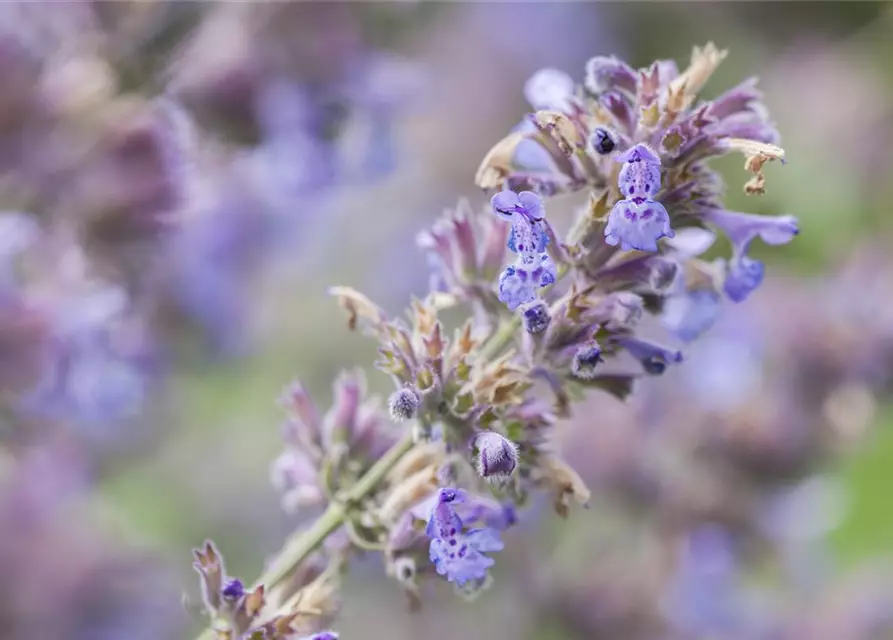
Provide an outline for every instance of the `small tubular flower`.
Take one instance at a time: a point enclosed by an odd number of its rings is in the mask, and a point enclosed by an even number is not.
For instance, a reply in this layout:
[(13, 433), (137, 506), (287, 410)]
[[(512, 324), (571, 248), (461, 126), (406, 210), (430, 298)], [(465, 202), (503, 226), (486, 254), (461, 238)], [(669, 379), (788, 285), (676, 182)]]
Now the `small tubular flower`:
[(617, 202), (611, 210), (605, 230), (605, 241), (612, 246), (620, 245), (623, 250), (657, 251), (657, 240), (664, 237), (672, 238), (675, 234), (671, 228), (669, 215), (665, 207), (653, 199), (661, 187), (660, 161), (659, 156), (647, 145), (640, 143), (615, 158), (623, 164), (618, 180), (619, 189), (626, 198)]
[(511, 223), (511, 229), (506, 246), (517, 255), (515, 262), (504, 269), (498, 281), (498, 298), (512, 310), (536, 300), (538, 290), (555, 282), (557, 275), (557, 267), (546, 251), (550, 239), (544, 225), (544, 208), (540, 196), (532, 192), (522, 192), (518, 194), (507, 190), (497, 193), (491, 200), (491, 206), (497, 216)]
[(455, 505), (465, 500), (465, 493), (451, 488), (445, 488), (438, 491), (436, 502), (428, 518), (426, 534), (430, 540), (429, 556), (438, 574), (443, 576), (458, 586), (462, 586), (469, 582), (481, 581), (487, 578), (489, 568), (493, 566), (495, 560), (483, 554), (502, 550), (504, 546), (497, 531), (490, 527), (467, 529), (456, 511)]
[(743, 302), (764, 280), (765, 268), (762, 262), (748, 256), (747, 251), (751, 242), (758, 237), (769, 245), (781, 245), (790, 242), (799, 232), (798, 220), (790, 215), (774, 217), (734, 212), (718, 209), (711, 209), (704, 214), (704, 220), (721, 230), (729, 239), (733, 247), (731, 260), (726, 264), (726, 276), (723, 286), (726, 295), (734, 302)]

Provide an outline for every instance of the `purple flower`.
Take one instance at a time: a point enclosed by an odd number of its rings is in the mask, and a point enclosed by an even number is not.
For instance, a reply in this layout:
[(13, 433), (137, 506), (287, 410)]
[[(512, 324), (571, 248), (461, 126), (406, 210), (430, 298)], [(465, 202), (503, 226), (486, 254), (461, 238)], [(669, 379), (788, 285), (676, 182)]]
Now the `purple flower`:
[(474, 440), (474, 447), (477, 451), (477, 466), (479, 474), (484, 478), (493, 479), (504, 479), (510, 477), (517, 467), (519, 460), (518, 446), (514, 443), (500, 434), (492, 431), (486, 431), (477, 435)]
[(543, 220), (545, 213), (542, 198), (536, 193), (529, 191), (518, 193), (508, 190), (504, 190), (494, 195), (491, 199), (491, 205), (495, 213), (500, 217), (512, 223), (521, 220), (532, 222)]
[(733, 247), (732, 257), (727, 266), (727, 272), (724, 289), (728, 297), (735, 302), (742, 302), (763, 282), (765, 269), (763, 263), (746, 255), (751, 242), (758, 237), (769, 245), (781, 245), (790, 242), (799, 232), (798, 220), (790, 215), (774, 217), (728, 211), (720, 209), (710, 209), (704, 215), (704, 220), (720, 229), (729, 239)]
[(799, 234), (798, 218), (789, 215), (781, 216), (767, 216), (727, 211), (720, 209), (710, 209), (704, 215), (705, 220), (722, 230), (736, 249), (744, 252), (754, 238), (759, 237), (768, 245), (781, 245), (786, 244)]
[(499, 279), (499, 300), (505, 304), (511, 310), (515, 310), (520, 306), (536, 299), (536, 291), (538, 284), (531, 276), (531, 271), (521, 266), (511, 265), (506, 267)]
[(715, 291), (708, 289), (696, 289), (671, 296), (666, 300), (663, 311), (662, 322), (675, 336), (684, 342), (691, 342), (700, 336), (714, 325), (720, 313), (720, 297)]
[(763, 263), (744, 254), (740, 254), (733, 257), (728, 264), (726, 278), (723, 285), (726, 295), (734, 302), (738, 303), (742, 302), (762, 283), (765, 273), (765, 268)]
[(608, 223), (605, 229), (605, 239), (608, 244), (614, 246), (620, 244), (622, 250), (633, 250), (657, 252), (657, 240), (664, 237), (672, 238), (674, 233), (670, 226), (668, 211), (658, 202), (651, 200), (620, 200), (614, 206), (609, 216)]
[(625, 163), (618, 177), (618, 186), (622, 194), (628, 198), (617, 202), (611, 210), (605, 232), (606, 243), (613, 246), (620, 244), (623, 250), (657, 251), (657, 240), (664, 237), (672, 238), (675, 234), (671, 228), (669, 215), (665, 207), (652, 199), (661, 188), (660, 157), (647, 145), (640, 143), (619, 155), (615, 160)]
[(463, 501), (466, 494), (455, 489), (446, 488), (439, 490), (437, 496), (437, 503), (431, 511), (425, 533), (430, 539), (429, 556), (438, 573), (460, 587), (468, 582), (480, 581), (486, 578), (490, 567), (494, 565), (494, 560), (483, 554), (502, 550), (503, 545), (496, 530), (489, 527), (465, 530), (464, 525), (453, 504)]
[(338, 640), (339, 636), (336, 633), (329, 631), (317, 633), (300, 639), (298, 640)]
[(647, 373), (654, 375), (658, 375), (664, 372), (668, 364), (680, 363), (683, 359), (682, 353), (678, 350), (672, 349), (649, 341), (627, 336), (619, 336), (612, 339), (614, 344), (624, 349), (633, 357), (640, 362)]

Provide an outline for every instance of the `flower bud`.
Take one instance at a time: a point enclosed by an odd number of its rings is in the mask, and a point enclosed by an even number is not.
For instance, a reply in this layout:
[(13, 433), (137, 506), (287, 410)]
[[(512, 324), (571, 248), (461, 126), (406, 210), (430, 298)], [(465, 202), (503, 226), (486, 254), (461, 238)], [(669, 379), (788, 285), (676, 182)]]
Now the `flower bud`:
[(416, 413), (420, 405), (421, 400), (419, 394), (414, 388), (407, 386), (396, 391), (390, 396), (388, 404), (391, 417), (395, 422), (402, 422), (411, 419)]
[(245, 595), (244, 585), (240, 579), (231, 579), (225, 583), (221, 593), (224, 598), (225, 599), (233, 601), (238, 599)]
[(602, 352), (600, 346), (594, 341), (577, 350), (573, 358), (571, 366), (571, 371), (574, 376), (582, 380), (591, 380), (595, 377), (595, 373), (598, 363), (602, 362)]
[(590, 139), (593, 150), (600, 155), (606, 155), (611, 153), (615, 147), (615, 141), (611, 133), (606, 129), (602, 127), (597, 127)]
[(519, 453), (517, 445), (503, 436), (495, 432), (487, 431), (476, 436), (474, 445), (477, 451), (477, 466), (479, 474), (484, 478), (493, 479), (505, 479), (511, 476), (517, 466), (519, 459)]
[(411, 556), (402, 556), (394, 559), (393, 566), (393, 571), (394, 575), (398, 581), (404, 584), (411, 584), (415, 582), (417, 573), (416, 562)]
[(521, 316), (524, 327), (527, 332), (531, 334), (538, 334), (544, 332), (550, 324), (551, 320), (548, 307), (542, 300), (538, 300), (522, 308)]

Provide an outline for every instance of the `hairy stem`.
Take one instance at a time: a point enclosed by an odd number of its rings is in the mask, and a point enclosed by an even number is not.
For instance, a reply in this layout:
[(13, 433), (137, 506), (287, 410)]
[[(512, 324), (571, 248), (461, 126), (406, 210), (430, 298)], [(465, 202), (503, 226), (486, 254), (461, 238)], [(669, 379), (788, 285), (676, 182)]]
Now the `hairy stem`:
[[(318, 519), (308, 528), (295, 532), (270, 564), (266, 571), (257, 579), (257, 584), (263, 584), (268, 592), (279, 585), (336, 530), (346, 522), (347, 506), (359, 503), (376, 489), (395, 465), (415, 445), (411, 430), (406, 435), (396, 443), (378, 460), (368, 470), (350, 489), (337, 496)], [(483, 362), (495, 358), (512, 340), (521, 323), (519, 315), (503, 321), (481, 350), (478, 356)], [(209, 627), (196, 640), (215, 640), (215, 631)], [(558, 279), (567, 272), (567, 268), (559, 268)]]

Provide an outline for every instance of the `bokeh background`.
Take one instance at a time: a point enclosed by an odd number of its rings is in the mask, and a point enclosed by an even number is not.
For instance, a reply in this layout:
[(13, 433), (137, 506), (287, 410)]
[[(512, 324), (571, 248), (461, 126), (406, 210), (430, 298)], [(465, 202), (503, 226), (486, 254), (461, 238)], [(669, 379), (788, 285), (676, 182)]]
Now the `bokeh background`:
[[(190, 550), (210, 536), (223, 549), (231, 572), (250, 579), (295, 526), (269, 484), (269, 466), (280, 449), (277, 397), (289, 380), (302, 379), (325, 407), (339, 369), (372, 364), (375, 346), (348, 331), (326, 288), (338, 283), (357, 287), (395, 314), (428, 287), (427, 267), (414, 238), (460, 197), (484, 203), (472, 180), (481, 158), (528, 110), (522, 84), (538, 68), (557, 67), (579, 78), (592, 55), (615, 53), (637, 68), (664, 57), (686, 65), (692, 46), (712, 41), (731, 53), (704, 91), (709, 96), (757, 74), (787, 151), (788, 165), (769, 167), (769, 192), (757, 201), (743, 196), (740, 158), (722, 161), (732, 209), (798, 215), (802, 233), (790, 246), (760, 253), (770, 266), (766, 285), (722, 322), (701, 357), (642, 388), (646, 401), (593, 400), (594, 420), (569, 422), (557, 436), (583, 474), (594, 481), (638, 456), (633, 432), (645, 422), (663, 428), (718, 422), (715, 398), (727, 398), (724, 408), (798, 401), (793, 414), (821, 417), (836, 443), (801, 453), (782, 431), (794, 418), (761, 423), (760, 445), (793, 448), (797, 479), (809, 478), (805, 503), (780, 509), (809, 532), (793, 539), (795, 550), (808, 546), (842, 575), (880, 567), (893, 548), (893, 514), (887, 501), (893, 477), (893, 411), (888, 374), (893, 373), (893, 264), (890, 208), (893, 192), (893, 10), (886, 3), (297, 2), (293, 3), (88, 2), (76, 1), (0, 4), (0, 187), (2, 275), (0, 305), (0, 628), (5, 639), (187, 638), (202, 625)], [(389, 588), (376, 558), (360, 561), (347, 584), (339, 629), (345, 638), (595, 638), (591, 617), (612, 618), (631, 595), (608, 585), (584, 586), (588, 575), (625, 575), (628, 550), (612, 536), (611, 517), (596, 509), (564, 522), (540, 513), (508, 539), (518, 550), (500, 556), (494, 589), (472, 605), (436, 589), (421, 614), (409, 614), (398, 587)], [(767, 362), (770, 383), (755, 392), (743, 380), (755, 357)], [(389, 393), (387, 377), (370, 371), (369, 388)], [(803, 633), (796, 637), (863, 638), (842, 625), (839, 636)], [(554, 224), (562, 230), (571, 223), (559, 204)], [(608, 638), (641, 637), (622, 629)]]

